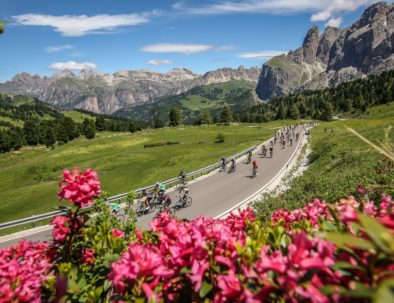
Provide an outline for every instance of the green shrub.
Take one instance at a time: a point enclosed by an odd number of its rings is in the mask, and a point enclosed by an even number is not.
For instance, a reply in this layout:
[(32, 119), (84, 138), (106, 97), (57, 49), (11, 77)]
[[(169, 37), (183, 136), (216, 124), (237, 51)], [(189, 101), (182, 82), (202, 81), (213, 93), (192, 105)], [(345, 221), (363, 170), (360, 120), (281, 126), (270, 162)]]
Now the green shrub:
[(223, 143), (225, 141), (225, 137), (222, 133), (218, 133), (216, 137), (216, 139), (215, 143)]

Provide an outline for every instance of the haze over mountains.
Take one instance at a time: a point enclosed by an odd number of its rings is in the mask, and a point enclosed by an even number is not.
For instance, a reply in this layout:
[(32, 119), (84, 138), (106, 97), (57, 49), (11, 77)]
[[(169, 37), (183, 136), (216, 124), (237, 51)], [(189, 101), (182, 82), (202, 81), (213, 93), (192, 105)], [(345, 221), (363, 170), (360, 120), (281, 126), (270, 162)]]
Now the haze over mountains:
[[(263, 65), (261, 69), (257, 67), (247, 68), (241, 66), (237, 69), (221, 68), (201, 75), (184, 68), (176, 68), (166, 73), (162, 73), (146, 70), (133, 70), (119, 71), (113, 74), (103, 74), (83, 70), (78, 76), (68, 70), (50, 77), (42, 77), (25, 73), (19, 74), (0, 86), (0, 92), (15, 93), (30, 96), (63, 109), (80, 108), (98, 113), (111, 114), (126, 109), (130, 112), (135, 107), (147, 106), (166, 97), (179, 95), (194, 88), (211, 84), (223, 83), (235, 80), (256, 83), (256, 93), (260, 99), (265, 100), (289, 93), (299, 92), (308, 89), (318, 89), (335, 86), (341, 83), (365, 77), (371, 74), (378, 74), (386, 70), (394, 69), (394, 3), (379, 2), (367, 8), (359, 20), (343, 30), (328, 26), (321, 35), (318, 27), (314, 26), (308, 32), (301, 47), (284, 55), (274, 57)], [(175, 102), (170, 97), (167, 102)]]
[(18, 74), (9, 81), (0, 85), (0, 92), (16, 93), (30, 96), (63, 109), (80, 108), (99, 113), (110, 114), (120, 109), (134, 105), (153, 102), (162, 97), (172, 95), (177, 95), (198, 86), (226, 82), (232, 80), (239, 80), (257, 83), (260, 71), (258, 67), (246, 68), (241, 66), (237, 69), (223, 68), (200, 75), (183, 68), (175, 68), (166, 73), (161, 73), (147, 70), (127, 71), (119, 71), (111, 75), (82, 70), (78, 76), (68, 70), (50, 77), (42, 77), (25, 73)]
[(258, 85), (256, 91), (261, 99), (266, 99), (307, 89), (318, 89), (335, 86), (341, 83), (364, 77), (370, 74), (377, 74), (394, 68), (394, 3), (379, 2), (366, 9), (361, 18), (352, 25), (342, 30), (328, 26), (321, 36), (318, 27), (314, 26), (308, 32), (301, 47), (284, 55), (275, 57), (263, 65)]

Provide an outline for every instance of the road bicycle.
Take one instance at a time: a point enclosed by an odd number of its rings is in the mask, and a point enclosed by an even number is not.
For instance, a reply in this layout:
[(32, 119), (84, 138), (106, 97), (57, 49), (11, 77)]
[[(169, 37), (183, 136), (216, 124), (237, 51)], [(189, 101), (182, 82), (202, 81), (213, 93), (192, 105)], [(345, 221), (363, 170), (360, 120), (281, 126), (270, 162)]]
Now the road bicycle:
[(257, 175), (257, 168), (253, 168), (252, 171), (252, 176), (254, 179)]
[(182, 196), (178, 196), (178, 199), (175, 205), (174, 204), (174, 209), (175, 211), (180, 209), (183, 208), (189, 207), (192, 203), (192, 198), (188, 195), (184, 195)]

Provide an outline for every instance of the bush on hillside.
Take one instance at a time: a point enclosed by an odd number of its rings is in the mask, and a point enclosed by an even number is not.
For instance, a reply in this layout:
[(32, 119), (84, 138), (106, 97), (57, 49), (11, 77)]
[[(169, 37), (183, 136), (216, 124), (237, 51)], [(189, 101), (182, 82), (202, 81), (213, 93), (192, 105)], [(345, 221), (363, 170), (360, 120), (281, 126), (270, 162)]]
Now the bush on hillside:
[(224, 134), (220, 133), (218, 133), (216, 137), (215, 143), (221, 143), (225, 142), (225, 138)]

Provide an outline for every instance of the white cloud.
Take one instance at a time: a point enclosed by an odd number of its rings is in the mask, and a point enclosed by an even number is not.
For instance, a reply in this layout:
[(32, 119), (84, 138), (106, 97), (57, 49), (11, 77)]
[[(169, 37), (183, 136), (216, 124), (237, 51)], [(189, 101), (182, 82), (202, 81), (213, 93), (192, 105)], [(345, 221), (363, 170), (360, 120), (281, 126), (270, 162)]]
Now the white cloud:
[(287, 53), (287, 51), (259, 51), (261, 52), (245, 53), (238, 55), (239, 58), (244, 58), (248, 59), (261, 60), (268, 59), (272, 57)]
[(186, 44), (166, 43), (157, 43), (159, 44), (154, 44), (145, 46), (140, 50), (144, 52), (161, 53), (175, 53), (190, 54), (208, 51), (208, 50), (212, 50), (214, 48), (212, 45), (202, 44)]
[(59, 16), (36, 14), (25, 14), (14, 16), (13, 17), (17, 23), (21, 25), (38, 26), (48, 26), (54, 28), (55, 31), (60, 33), (64, 36), (70, 36), (77, 37), (90, 34), (105, 33), (109, 33), (122, 26), (133, 26), (149, 22), (149, 17), (158, 13), (157, 11), (150, 13), (136, 14), (132, 14), (110, 15), (106, 14), (90, 16), (82, 15), (63, 15)]
[(153, 60), (149, 60), (147, 63), (151, 65), (155, 65), (156, 66), (169, 64), (174, 63), (170, 60), (159, 60), (151, 59)]
[(69, 50), (75, 48), (71, 45), (70, 45), (66, 44), (68, 45), (52, 46), (46, 48), (46, 52), (50, 53), (57, 52), (65, 50)]
[(174, 43), (159, 43), (145, 46), (140, 49), (144, 52), (161, 53), (175, 53), (190, 54), (209, 51), (209, 50), (222, 51), (228, 51), (237, 49), (237, 47), (233, 45), (229, 45), (217, 46), (206, 44), (196, 44)]
[(343, 20), (343, 18), (341, 17), (337, 18), (330, 18), (328, 22), (324, 25), (327, 27), (327, 26), (336, 27), (340, 27), (341, 24)]
[(91, 62), (82, 62), (68, 61), (66, 62), (56, 62), (49, 65), (48, 69), (53, 70), (59, 71), (67, 69), (72, 70), (92, 69), (98, 68), (97, 67), (97, 65), (95, 63)]
[[(325, 4), (321, 9), (311, 16), (311, 21), (325, 21), (331, 18), (332, 20), (334, 15), (340, 13), (353, 11), (363, 6), (370, 5), (379, 1), (375, 0), (327, 0), (323, 1)], [(338, 24), (338, 17), (336, 21)]]
[(378, 2), (375, 0), (247, 0), (245, 1), (226, 1), (216, 4), (194, 7), (188, 7), (184, 6), (183, 2), (178, 2), (173, 5), (173, 9), (177, 10), (183, 13), (209, 15), (240, 13), (253, 13), (276, 14), (282, 14), (303, 13), (307, 12), (312, 13), (311, 21), (325, 21), (331, 18), (336, 14), (353, 11), (360, 7), (369, 5)]

